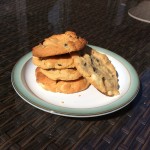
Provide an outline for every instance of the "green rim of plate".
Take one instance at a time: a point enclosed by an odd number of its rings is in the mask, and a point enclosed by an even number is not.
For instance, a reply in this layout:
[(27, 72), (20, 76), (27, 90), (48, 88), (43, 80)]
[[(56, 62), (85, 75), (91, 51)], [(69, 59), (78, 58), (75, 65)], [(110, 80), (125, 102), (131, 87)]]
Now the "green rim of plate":
[(114, 112), (118, 110), (119, 110), (127, 105), (134, 99), (137, 94), (139, 90), (139, 79), (137, 73), (131, 64), (123, 58), (115, 53), (105, 49), (95, 46), (91, 45), (87, 45), (94, 49), (100, 52), (104, 53), (113, 57), (117, 60), (124, 65), (124, 66), (128, 71), (130, 75), (131, 83), (127, 93), (117, 100), (109, 104), (102, 106), (95, 107), (89, 108), (70, 108), (58, 106), (54, 105), (44, 101), (37, 97), (30, 91), (25, 87), (22, 80), (23, 80), (23, 76), (22, 71), (27, 61), (32, 57), (32, 53), (30, 52), (22, 57), (16, 64), (12, 70), (11, 79), (12, 84), (15, 90), (21, 98), (33, 106), (42, 110), (50, 113), (59, 115), (63, 116), (76, 117), (92, 117), (104, 115)]

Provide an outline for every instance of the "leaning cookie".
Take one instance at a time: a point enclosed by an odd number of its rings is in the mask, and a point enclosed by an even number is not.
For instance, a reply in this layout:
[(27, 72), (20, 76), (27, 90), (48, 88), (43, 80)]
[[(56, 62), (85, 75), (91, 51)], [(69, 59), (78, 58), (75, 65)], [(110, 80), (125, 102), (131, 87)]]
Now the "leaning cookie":
[(44, 75), (53, 80), (67, 80), (65, 81), (71, 80), (75, 80), (83, 76), (79, 73), (80, 72), (75, 69), (76, 68), (72, 69), (51, 69), (47, 70), (40, 68), (39, 67), (40, 71), (40, 73), (41, 71)]
[(106, 95), (111, 96), (117, 95), (119, 94), (118, 87), (119, 87), (118, 82), (117, 74), (115, 69), (113, 65), (106, 55), (98, 52), (88, 47), (87, 47), (83, 50), (75, 53), (71, 56), (74, 58), (74, 62), (77, 69), (83, 76), (84, 77), (94, 86), (101, 92)]
[(33, 64), (35, 64), (37, 66), (42, 68), (43, 69), (53, 69), (51, 68), (60, 69), (73, 68), (75, 67), (74, 64), (73, 60), (70, 55), (71, 54), (65, 54), (61, 55), (51, 56), (49, 57), (41, 58), (33, 56), (32, 59)]
[(46, 90), (54, 92), (58, 92), (68, 94), (79, 92), (84, 90), (88, 88), (90, 84), (89, 83), (86, 79), (82, 77), (76, 80), (70, 81), (58, 81), (52, 80), (44, 75), (44, 74), (40, 72), (39, 68), (37, 68), (36, 71), (36, 78), (37, 84), (38, 82), (40, 86)]
[(77, 36), (75, 32), (68, 31), (63, 34), (54, 35), (44, 40), (43, 44), (40, 44), (34, 47), (33, 46), (32, 52), (33, 56), (40, 57), (44, 57), (58, 55), (68, 53), (75, 51), (82, 50), (80, 49), (84, 48), (87, 43), (87, 41), (83, 38)]

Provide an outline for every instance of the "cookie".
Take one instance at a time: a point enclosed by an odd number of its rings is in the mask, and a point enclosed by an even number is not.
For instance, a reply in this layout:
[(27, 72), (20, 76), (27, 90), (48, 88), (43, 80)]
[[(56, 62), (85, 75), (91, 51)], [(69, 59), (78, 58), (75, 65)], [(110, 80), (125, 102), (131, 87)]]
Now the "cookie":
[(40, 70), (44, 75), (53, 80), (75, 80), (81, 77), (83, 76), (74, 68), (75, 69), (51, 69), (47, 70), (40, 68)]
[(33, 56), (40, 57), (45, 57), (57, 55), (68, 53), (75, 51), (77, 51), (83, 49), (87, 43), (87, 41), (86, 40), (82, 38), (77, 36), (75, 32), (68, 31), (63, 34), (54, 35), (50, 37), (45, 39), (43, 43), (44, 44), (40, 44), (34, 47), (33, 46), (32, 52)]
[(38, 84), (46, 90), (54, 92), (58, 92), (68, 94), (79, 92), (84, 90), (88, 88), (90, 84), (89, 83), (86, 79), (82, 77), (76, 80), (70, 81), (60, 81), (52, 80), (44, 75), (40, 70), (38, 67), (35, 72), (36, 76), (36, 80)]
[(73, 53), (72, 57), (74, 58), (74, 62), (77, 69), (87, 80), (101, 92), (106, 95), (111, 96), (117, 95), (119, 94), (118, 87), (119, 87), (118, 82), (117, 73), (113, 65), (106, 55), (98, 52), (88, 47), (87, 46), (84, 50), (74, 53)]
[(53, 56), (42, 58), (41, 58), (33, 56), (32, 59), (33, 64), (35, 64), (37, 66), (42, 68), (43, 69), (53, 69), (51, 68), (60, 69), (73, 68), (75, 67), (74, 64), (73, 60), (70, 55), (71, 54), (65, 54), (61, 55)]

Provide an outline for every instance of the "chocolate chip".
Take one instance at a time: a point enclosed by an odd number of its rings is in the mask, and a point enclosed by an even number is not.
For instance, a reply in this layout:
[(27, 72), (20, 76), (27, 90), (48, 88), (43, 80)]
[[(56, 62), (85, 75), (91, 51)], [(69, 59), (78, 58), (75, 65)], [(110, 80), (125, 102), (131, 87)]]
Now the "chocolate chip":
[(96, 59), (97, 62), (100, 62), (98, 61), (100, 60)]
[(97, 68), (93, 67), (94, 72), (98, 71), (97, 70)]
[(64, 46), (67, 47), (69, 45), (65, 43)]
[(60, 64), (58, 64), (58, 66), (63, 66)]
[(102, 77), (102, 80), (105, 87), (105, 77)]
[(88, 64), (85, 62), (84, 65), (85, 66)]

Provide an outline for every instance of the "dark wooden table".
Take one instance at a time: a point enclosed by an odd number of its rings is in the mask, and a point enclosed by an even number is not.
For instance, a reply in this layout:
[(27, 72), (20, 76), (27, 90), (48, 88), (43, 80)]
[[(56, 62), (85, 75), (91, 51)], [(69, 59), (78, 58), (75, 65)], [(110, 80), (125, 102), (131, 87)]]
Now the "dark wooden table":
[[(25, 149), (36, 150), (48, 149), (53, 150), (59, 150), (63, 149), (67, 150), (81, 150), (79, 149), (88, 150), (96, 149), (101, 150), (115, 150), (113, 149), (125, 150), (129, 149), (133, 150), (137, 150), (141, 149), (146, 150), (150, 149), (150, 62), (150, 24), (135, 20), (128, 16), (128, 10), (139, 2), (138, 0), (81, 0), (23, 0), (1, 0), (0, 3), (0, 61), (0, 149), (4, 150), (8, 149), (13, 150)], [(62, 33), (68, 30), (75, 31), (77, 34), (85, 38), (91, 44), (108, 49), (118, 54), (131, 63), (138, 73), (140, 81), (140, 90), (134, 101), (124, 108), (114, 113), (108, 115), (91, 118), (71, 118), (47, 113), (31, 106), (18, 96), (11, 84), (11, 72), (18, 59), (31, 51), (32, 47), (38, 44), (45, 38), (53, 34)]]

